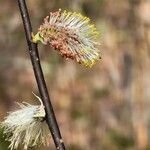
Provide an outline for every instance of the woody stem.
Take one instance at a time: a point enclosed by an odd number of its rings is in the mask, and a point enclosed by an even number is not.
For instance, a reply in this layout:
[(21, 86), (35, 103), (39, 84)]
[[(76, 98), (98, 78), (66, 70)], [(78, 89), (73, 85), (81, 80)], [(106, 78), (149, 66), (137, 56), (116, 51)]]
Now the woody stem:
[(46, 120), (53, 138), (55, 145), (57, 150), (65, 150), (65, 146), (63, 142), (59, 128), (57, 122), (53, 108), (48, 92), (42, 69), (41, 66), (40, 59), (39, 57), (37, 44), (32, 42), (32, 37), (31, 32), (32, 34), (32, 28), (31, 24), (27, 7), (25, 0), (18, 0), (18, 3), (20, 10), (24, 27), (26, 38), (29, 50), (30, 57), (32, 64), (34, 72), (34, 73), (38, 87), (43, 103), (45, 107), (46, 115)]

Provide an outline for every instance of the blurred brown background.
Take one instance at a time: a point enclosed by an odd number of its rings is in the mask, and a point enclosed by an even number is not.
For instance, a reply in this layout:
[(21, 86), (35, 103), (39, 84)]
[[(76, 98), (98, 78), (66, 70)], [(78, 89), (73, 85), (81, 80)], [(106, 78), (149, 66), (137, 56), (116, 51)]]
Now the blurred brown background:
[[(27, 0), (30, 12), (34, 32), (35, 32), (45, 16), (52, 10), (57, 10), (60, 8), (79, 12), (91, 18), (92, 22), (95, 23), (101, 34), (101, 39), (99, 39), (101, 46), (102, 59), (91, 69), (84, 68), (72, 60), (67, 61), (61, 58), (56, 51), (47, 46), (39, 46), (40, 55), (45, 76), (52, 101), (60, 127), (66, 146), (68, 150), (146, 150), (150, 149), (150, 69), (150, 0)], [(38, 94), (37, 88), (28, 53), (21, 19), (16, 1), (12, 0), (0, 0), (0, 90), (0, 119), (1, 121), (8, 111), (15, 109), (15, 101), (26, 101), (37, 105), (37, 99), (33, 96), (32, 91)], [(0, 150), (7, 150), (7, 144), (4, 140), (0, 130)], [(52, 141), (51, 149), (55, 149)]]

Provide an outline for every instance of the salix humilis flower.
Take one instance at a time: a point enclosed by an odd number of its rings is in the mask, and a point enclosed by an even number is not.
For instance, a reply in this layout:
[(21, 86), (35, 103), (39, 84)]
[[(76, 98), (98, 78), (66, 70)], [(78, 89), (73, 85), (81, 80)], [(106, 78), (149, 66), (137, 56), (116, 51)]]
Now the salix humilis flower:
[(79, 63), (83, 64), (85, 66), (92, 67), (95, 63), (100, 57), (99, 50), (99, 45), (98, 40), (99, 34), (94, 25), (90, 24), (90, 19), (81, 15), (81, 14), (75, 12), (71, 12), (63, 11), (63, 12), (60, 10), (55, 12), (51, 12), (49, 16), (48, 16), (44, 19), (44, 23), (40, 26), (36, 35), (33, 35), (33, 42), (37, 43), (38, 42), (40, 41), (44, 44), (49, 44), (63, 56), (67, 58), (70, 58), (75, 60)]
[(8, 116), (5, 119), (1, 124), (1, 125), (4, 129), (4, 133), (6, 136), (6, 140), (10, 141), (10, 143), (9, 147), (11, 150), (16, 149), (19, 147), (21, 147), (26, 150), (30, 147), (33, 147), (38, 145), (39, 144), (49, 145), (49, 141), (50, 137), (48, 129), (48, 127), (45, 120), (44, 121), (45, 116), (45, 112), (43, 104), (40, 98), (36, 96), (40, 101), (41, 105), (31, 105), (28, 103), (24, 102), (22, 103), (18, 103), (19, 107), (19, 109), (13, 112), (9, 112)]

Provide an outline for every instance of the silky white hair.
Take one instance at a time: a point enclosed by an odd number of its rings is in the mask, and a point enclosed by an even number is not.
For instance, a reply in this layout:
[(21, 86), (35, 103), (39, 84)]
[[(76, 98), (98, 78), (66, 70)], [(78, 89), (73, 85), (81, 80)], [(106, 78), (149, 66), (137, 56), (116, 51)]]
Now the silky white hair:
[(40, 98), (34, 94), (39, 100), (41, 104), (42, 105), (32, 105), (28, 103), (24, 102), (22, 103), (18, 103), (19, 107), (19, 109), (15, 111), (11, 112), (8, 113), (8, 117), (7, 115), (4, 120), (1, 124), (4, 130), (4, 134), (6, 135), (6, 140), (9, 141), (10, 141), (10, 143), (9, 147), (11, 150), (16, 149), (20, 146), (24, 147), (22, 149), (26, 150), (30, 147), (33, 147), (38, 145), (39, 144), (49, 145), (50, 137), (48, 127), (44, 118), (45, 118), (45, 110), (42, 102)]

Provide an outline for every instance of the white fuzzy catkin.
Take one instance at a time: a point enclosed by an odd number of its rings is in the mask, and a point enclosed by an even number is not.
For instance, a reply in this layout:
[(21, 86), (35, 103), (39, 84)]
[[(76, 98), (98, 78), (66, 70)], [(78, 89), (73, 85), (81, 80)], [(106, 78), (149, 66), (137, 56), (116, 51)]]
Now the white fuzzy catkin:
[(33, 147), (38, 145), (39, 144), (49, 145), (50, 137), (48, 129), (48, 127), (45, 120), (44, 121), (45, 116), (45, 112), (44, 107), (39, 97), (35, 96), (40, 100), (41, 104), (42, 105), (31, 105), (28, 103), (18, 103), (19, 107), (19, 109), (13, 112), (9, 112), (8, 116), (5, 119), (1, 124), (1, 125), (4, 129), (4, 134), (5, 134), (7, 138), (5, 139), (8, 141), (10, 141), (10, 143), (9, 147), (11, 150), (16, 149), (19, 147), (22, 147), (22, 149), (26, 150), (30, 147)]

